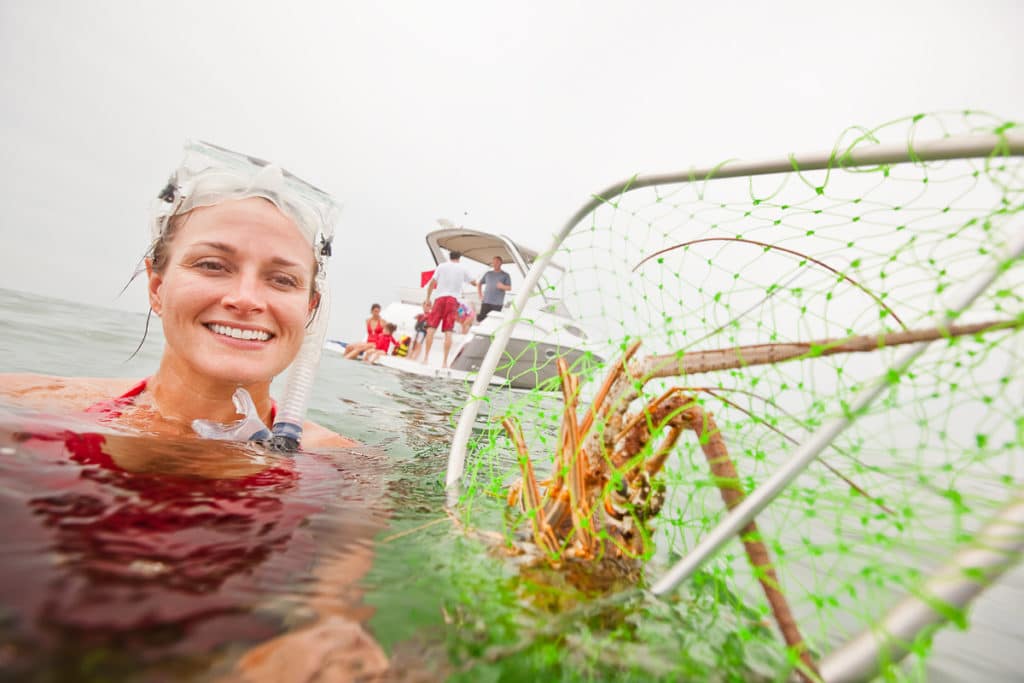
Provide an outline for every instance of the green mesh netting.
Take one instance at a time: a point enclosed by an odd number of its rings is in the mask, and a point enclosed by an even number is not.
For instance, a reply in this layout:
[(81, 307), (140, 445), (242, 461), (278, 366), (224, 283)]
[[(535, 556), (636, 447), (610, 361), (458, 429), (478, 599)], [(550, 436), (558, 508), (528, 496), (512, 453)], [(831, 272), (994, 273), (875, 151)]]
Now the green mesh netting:
[[(843, 154), (887, 143), (916, 143), (963, 134), (1004, 134), (1013, 125), (975, 111), (899, 119), (875, 128), (849, 128), (838, 138), (832, 168), (729, 179), (706, 178), (649, 187), (611, 196), (579, 223), (553, 257), (565, 269), (541, 283), (589, 334), (602, 361), (580, 360), (579, 420), (605, 375), (633, 340), (642, 342), (635, 359), (666, 353), (657, 367), (673, 367), (700, 351), (934, 329), (950, 314), (958, 324), (1004, 321), (1005, 329), (938, 340), (902, 374), (890, 370), (904, 347), (885, 346), (869, 353), (823, 355), (821, 346), (806, 350), (802, 359), (733, 368), (627, 383), (639, 398), (612, 410), (632, 414), (671, 387), (680, 387), (702, 411), (712, 414), (739, 481), (713, 476), (695, 432), (684, 430), (652, 485), (666, 499), (641, 543), (636, 574), (627, 561), (609, 562), (612, 542), (602, 504), (623, 484), (625, 470), (647, 459), (671, 424), (644, 416), (651, 440), (611, 473), (587, 522), (599, 551), (595, 560), (572, 560), (578, 530), (559, 535), (557, 549), (509, 560), (526, 579), (519, 588), (544, 621), (572, 606), (652, 580), (695, 545), (726, 513), (720, 486), (752, 492), (822, 423), (847, 411), (855, 396), (878, 381), (888, 382), (884, 392), (755, 522), (812, 662), (875, 622), (898, 597), (917, 591), (922, 578), (971, 540), (981, 525), (1018, 493), (1024, 477), (1024, 336), (1024, 262), (1005, 259), (1009, 241), (1024, 232), (1024, 168), (1004, 147), (985, 158), (847, 167)], [(786, 648), (749, 558), (735, 539), (679, 589), (687, 616), (662, 621), (649, 602), (619, 618), (562, 623), (562, 646), (583, 636), (595, 658), (615, 660), (597, 679), (616, 671), (668, 676), (777, 677), (792, 673), (799, 648)], [(521, 477), (515, 447), (500, 423), (508, 415), (519, 422), (538, 480), (549, 478), (563, 432), (563, 400), (555, 382), (528, 393), (491, 388), (473, 434), (459, 514), (468, 527), (493, 532), (498, 555), (534, 544), (533, 517), (517, 508), (502, 513), (507, 486)], [(962, 313), (952, 310), (964, 291), (996, 270), (999, 278)], [(613, 456), (601, 443), (610, 418), (595, 420), (589, 458), (608, 463)], [(679, 639), (666, 655), (649, 649), (670, 631)], [(642, 512), (620, 499), (615, 510), (629, 518)], [(927, 655), (930, 635), (909, 646), (922, 658)], [(963, 612), (941, 606), (955, 622), (964, 622)], [(906, 675), (882, 663), (889, 676)]]

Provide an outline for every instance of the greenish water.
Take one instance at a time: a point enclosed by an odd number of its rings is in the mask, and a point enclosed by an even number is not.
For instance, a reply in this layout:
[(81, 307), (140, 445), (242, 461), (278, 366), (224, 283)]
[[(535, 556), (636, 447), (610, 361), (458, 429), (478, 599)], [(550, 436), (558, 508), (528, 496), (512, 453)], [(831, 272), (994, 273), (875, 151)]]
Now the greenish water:
[[(551, 680), (779, 680), (790, 670), (770, 634), (734, 595), (710, 577), (700, 577), (668, 600), (656, 601), (639, 592), (620, 593), (615, 600), (579, 596), (553, 573), (524, 573), (476, 532), (462, 528), (447, 517), (443, 484), (447, 452), (464, 387), (397, 374), (325, 354), (310, 413), (311, 418), (366, 444), (364, 448), (304, 455), (295, 462), (299, 483), (281, 488), (282, 512), (263, 510), (275, 500), (242, 492), (232, 497), (277, 531), (253, 533), (259, 540), (234, 548), (251, 528), (244, 517), (214, 516), (218, 524), (198, 531), (222, 534), (231, 560), (218, 564), (193, 551), (217, 546), (190, 536), (176, 566), (157, 537), (91, 535), (62, 522), (77, 515), (93, 521), (104, 513), (75, 509), (70, 503), (106, 499), (111, 505), (150, 504), (159, 499), (122, 479), (103, 479), (94, 469), (61, 460), (59, 451), (40, 463), (23, 434), (74, 426), (70, 418), (3, 412), (0, 496), (9, 523), (24, 521), (0, 546), (7, 584), (0, 616), (0, 674), (27, 680), (212, 680), (230, 673), (243, 653), (274, 636), (300, 632), (317, 621), (315, 603), (360, 624), (391, 658), (388, 679), (486, 681)], [(86, 376), (144, 377), (155, 368), (162, 342), (156, 327), (136, 359), (126, 360), (141, 338), (145, 317), (0, 290), (0, 371)], [(1014, 615), (1024, 602), (1024, 584), (1018, 571), (976, 614), (969, 634), (941, 635), (927, 675), (930, 680), (1017, 680), (1023, 633)], [(501, 502), (482, 497), (471, 518), (478, 531), (503, 529)], [(206, 457), (141, 440), (133, 445), (154, 450), (166, 463)], [(131, 620), (116, 606), (133, 602), (160, 604), (160, 612)], [(145, 557), (161, 555), (171, 570), (147, 574)], [(139, 571), (131, 577), (102, 561), (126, 558)], [(91, 497), (66, 498), (87, 478)], [(205, 502), (222, 507), (223, 492), (218, 490)], [(205, 519), (206, 510), (188, 509), (193, 519)], [(324, 579), (325, 567), (344, 567)]]

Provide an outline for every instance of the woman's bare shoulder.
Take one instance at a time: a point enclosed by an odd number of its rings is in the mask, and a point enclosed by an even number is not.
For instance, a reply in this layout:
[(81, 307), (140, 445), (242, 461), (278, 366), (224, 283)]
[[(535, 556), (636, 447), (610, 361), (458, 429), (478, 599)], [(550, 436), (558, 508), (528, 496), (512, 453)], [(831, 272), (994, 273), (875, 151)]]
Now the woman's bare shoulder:
[(302, 448), (341, 448), (361, 446), (361, 443), (343, 436), (329, 429), (311, 421), (306, 421), (303, 427)]
[(31, 408), (60, 407), (83, 410), (96, 402), (122, 395), (132, 386), (137, 383), (139, 379), (111, 378), (90, 378), (64, 377), (24, 373), (26, 374), (0, 374), (0, 400)]

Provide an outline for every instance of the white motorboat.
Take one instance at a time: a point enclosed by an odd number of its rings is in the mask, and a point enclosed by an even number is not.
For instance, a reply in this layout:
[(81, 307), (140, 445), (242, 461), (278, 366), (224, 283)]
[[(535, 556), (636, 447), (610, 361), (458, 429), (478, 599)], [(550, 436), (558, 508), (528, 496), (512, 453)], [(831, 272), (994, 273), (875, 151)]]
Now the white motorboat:
[[(512, 280), (513, 290), (506, 293), (504, 310), (491, 312), (481, 323), (474, 321), (464, 332), (458, 322), (453, 333), (448, 368), (442, 368), (444, 335), (439, 329), (435, 333), (429, 358), (424, 362), (421, 348), (416, 357), (382, 356), (376, 363), (396, 370), (417, 375), (464, 380), (471, 379), (479, 368), (497, 330), (511, 321), (511, 304), (531, 265), (538, 256), (536, 251), (518, 244), (508, 237), (455, 226), (443, 221), (448, 227), (426, 234), (426, 242), (435, 264), (445, 262), (449, 251), (459, 251), (476, 278), (490, 268), (493, 257), (500, 256)], [(587, 334), (571, 316), (561, 301), (552, 295), (552, 288), (539, 287), (534, 295), (529, 298), (521, 318), (515, 325), (504, 355), (490, 383), (529, 390), (557, 376), (555, 358), (562, 357), (578, 371), (579, 367), (602, 362)], [(399, 287), (398, 299), (382, 308), (381, 318), (397, 325), (396, 338), (416, 340), (415, 319), (422, 311), (427, 288)], [(476, 287), (466, 284), (461, 300), (479, 312), (480, 303)], [(324, 345), (327, 350), (343, 353), (344, 347), (339, 342), (329, 341)], [(546, 272), (559, 272), (560, 268), (552, 262)]]

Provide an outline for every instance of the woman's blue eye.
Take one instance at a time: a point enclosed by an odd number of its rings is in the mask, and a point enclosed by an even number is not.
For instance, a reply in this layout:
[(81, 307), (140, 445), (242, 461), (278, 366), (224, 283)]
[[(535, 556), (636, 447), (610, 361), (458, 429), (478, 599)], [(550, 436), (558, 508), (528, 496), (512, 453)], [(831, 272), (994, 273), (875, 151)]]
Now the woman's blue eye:
[(225, 269), (224, 265), (218, 262), (214, 261), (202, 261), (195, 264), (196, 268), (214, 271), (219, 271)]
[(288, 276), (276, 276), (272, 279), (276, 284), (287, 287), (296, 287), (300, 284), (298, 282), (295, 278)]

